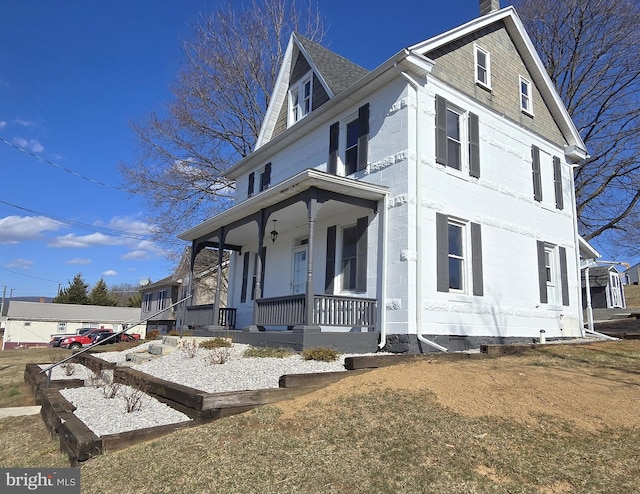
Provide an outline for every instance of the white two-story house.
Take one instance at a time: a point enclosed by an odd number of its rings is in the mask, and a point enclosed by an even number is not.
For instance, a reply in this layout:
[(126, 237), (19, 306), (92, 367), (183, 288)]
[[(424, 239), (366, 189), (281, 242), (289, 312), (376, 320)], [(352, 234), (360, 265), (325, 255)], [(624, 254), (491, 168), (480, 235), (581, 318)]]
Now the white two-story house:
[(581, 310), (576, 219), (572, 168), (587, 156), (585, 147), (513, 7), (499, 9), (498, 0), (481, 0), (481, 17), (399, 52), (371, 72), (296, 34), (292, 34), (255, 150), (225, 172), (237, 185), (237, 205), (179, 235), (192, 243), (194, 254), (206, 247), (231, 251), (227, 306), (237, 310), (237, 327), (258, 330), (290, 329), (290, 334), (324, 335), (328, 341), (345, 334), (364, 333), (381, 348), (403, 353), (477, 347), (484, 342), (533, 341), (543, 329), (547, 339), (581, 337)]

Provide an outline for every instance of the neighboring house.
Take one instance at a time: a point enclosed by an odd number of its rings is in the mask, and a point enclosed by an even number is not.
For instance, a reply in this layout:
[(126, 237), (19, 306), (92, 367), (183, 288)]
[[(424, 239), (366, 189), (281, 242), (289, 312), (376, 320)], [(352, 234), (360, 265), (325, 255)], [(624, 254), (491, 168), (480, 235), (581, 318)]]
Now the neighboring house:
[(632, 266), (627, 269), (623, 272), (625, 284), (634, 285), (638, 285), (640, 280), (640, 263)]
[[(596, 309), (601, 308), (626, 308), (626, 304), (622, 281), (621, 280), (622, 275), (614, 266), (608, 265), (596, 265), (589, 268), (589, 285), (592, 308)], [(582, 294), (583, 308), (587, 309), (586, 281), (583, 276), (582, 283)]]
[[(372, 332), (379, 335), (380, 345), (399, 353), (476, 347), (484, 342), (531, 341), (544, 329), (548, 338), (582, 336), (577, 227), (573, 194), (573, 165), (586, 157), (585, 145), (561, 101), (514, 8), (483, 0), (480, 18), (399, 52), (371, 72), (296, 34), (291, 36), (254, 152), (228, 169), (224, 176), (236, 182), (238, 204), (181, 234), (180, 239), (191, 241), (195, 253), (207, 246), (230, 253), (228, 307), (237, 310), (237, 328), (276, 330), (293, 329), (291, 333)], [(213, 311), (225, 305), (216, 299)]]
[(10, 349), (37, 346), (45, 346), (49, 344), (51, 335), (58, 334), (75, 334), (76, 330), (83, 328), (104, 328), (119, 332), (127, 327), (132, 327), (129, 333), (145, 336), (145, 327), (140, 325), (133, 327), (140, 322), (140, 308), (132, 308), (69, 304), (26, 302), (13, 300), (9, 307), (2, 349)]
[[(213, 310), (218, 284), (218, 250), (203, 249), (197, 253), (194, 263), (193, 275), (191, 271), (191, 256), (192, 250), (189, 246), (185, 251), (173, 275), (142, 287), (142, 318), (147, 320), (147, 330), (157, 330), (162, 334), (166, 334), (183, 326), (206, 326), (214, 324)], [(221, 292), (221, 300), (226, 303), (226, 272), (228, 264), (228, 255), (224, 255), (222, 264), (220, 280)], [(188, 304), (179, 302), (185, 298), (190, 292), (192, 295)]]

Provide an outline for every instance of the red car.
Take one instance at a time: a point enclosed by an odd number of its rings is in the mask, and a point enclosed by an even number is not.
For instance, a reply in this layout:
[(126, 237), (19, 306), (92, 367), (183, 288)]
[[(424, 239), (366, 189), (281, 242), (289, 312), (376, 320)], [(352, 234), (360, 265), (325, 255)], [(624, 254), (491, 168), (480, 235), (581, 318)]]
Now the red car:
[(113, 331), (109, 329), (99, 328), (101, 329), (96, 328), (79, 335), (68, 336), (62, 339), (60, 343), (60, 347), (63, 348), (75, 349), (83, 347), (89, 347), (92, 343), (92, 336), (96, 334), (107, 332), (112, 333)]

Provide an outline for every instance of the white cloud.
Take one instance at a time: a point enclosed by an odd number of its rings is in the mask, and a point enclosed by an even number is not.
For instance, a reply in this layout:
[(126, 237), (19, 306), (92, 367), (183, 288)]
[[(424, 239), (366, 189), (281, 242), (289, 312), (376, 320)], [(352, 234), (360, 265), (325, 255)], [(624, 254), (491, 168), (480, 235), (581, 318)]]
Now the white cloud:
[(102, 273), (103, 276), (116, 276), (118, 273), (114, 270), (110, 269), (112, 270), (107, 270)]
[(13, 143), (17, 146), (21, 148), (29, 150), (35, 153), (38, 153), (44, 151), (44, 147), (42, 146), (40, 142), (34, 139), (30, 139), (28, 140), (24, 138), (17, 137), (13, 139)]
[(153, 231), (153, 225), (141, 220), (128, 216), (123, 217), (114, 217), (106, 223), (101, 221), (95, 223), (96, 226), (104, 227), (129, 233), (140, 235), (150, 235)]
[(33, 265), (33, 261), (26, 260), (21, 258), (17, 258), (5, 265), (6, 268), (18, 268), (26, 270), (29, 270), (32, 265)]
[(74, 258), (67, 261), (66, 260), (66, 264), (75, 265), (84, 265), (89, 264), (93, 261), (92, 260), (87, 258)]
[(29, 217), (9, 216), (4, 218), (0, 218), (0, 244), (16, 244), (23, 241), (38, 239), (47, 231), (57, 231), (65, 226), (61, 223), (45, 217)]
[(26, 120), (22, 119), (15, 119), (15, 123), (23, 127), (27, 127), (36, 125), (36, 122)]
[(6, 127), (7, 123), (6, 121), (0, 121), (0, 130), (1, 130)]
[(148, 259), (150, 256), (150, 252), (146, 250), (134, 250), (124, 254), (121, 258), (124, 260), (141, 260)]
[(101, 233), (94, 233), (89, 235), (79, 236), (75, 234), (69, 234), (55, 238), (53, 241), (48, 244), (49, 247), (60, 248), (84, 248), (98, 246), (113, 245), (121, 243), (120, 239), (105, 235)]

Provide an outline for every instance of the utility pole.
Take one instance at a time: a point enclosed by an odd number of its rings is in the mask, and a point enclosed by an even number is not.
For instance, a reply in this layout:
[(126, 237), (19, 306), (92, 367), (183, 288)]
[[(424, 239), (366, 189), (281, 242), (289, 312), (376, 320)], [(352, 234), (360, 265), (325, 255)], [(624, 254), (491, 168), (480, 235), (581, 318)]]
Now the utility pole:
[(6, 292), (7, 287), (6, 284), (3, 288), (2, 300), (0, 306), (0, 316), (2, 316), (4, 308)]

